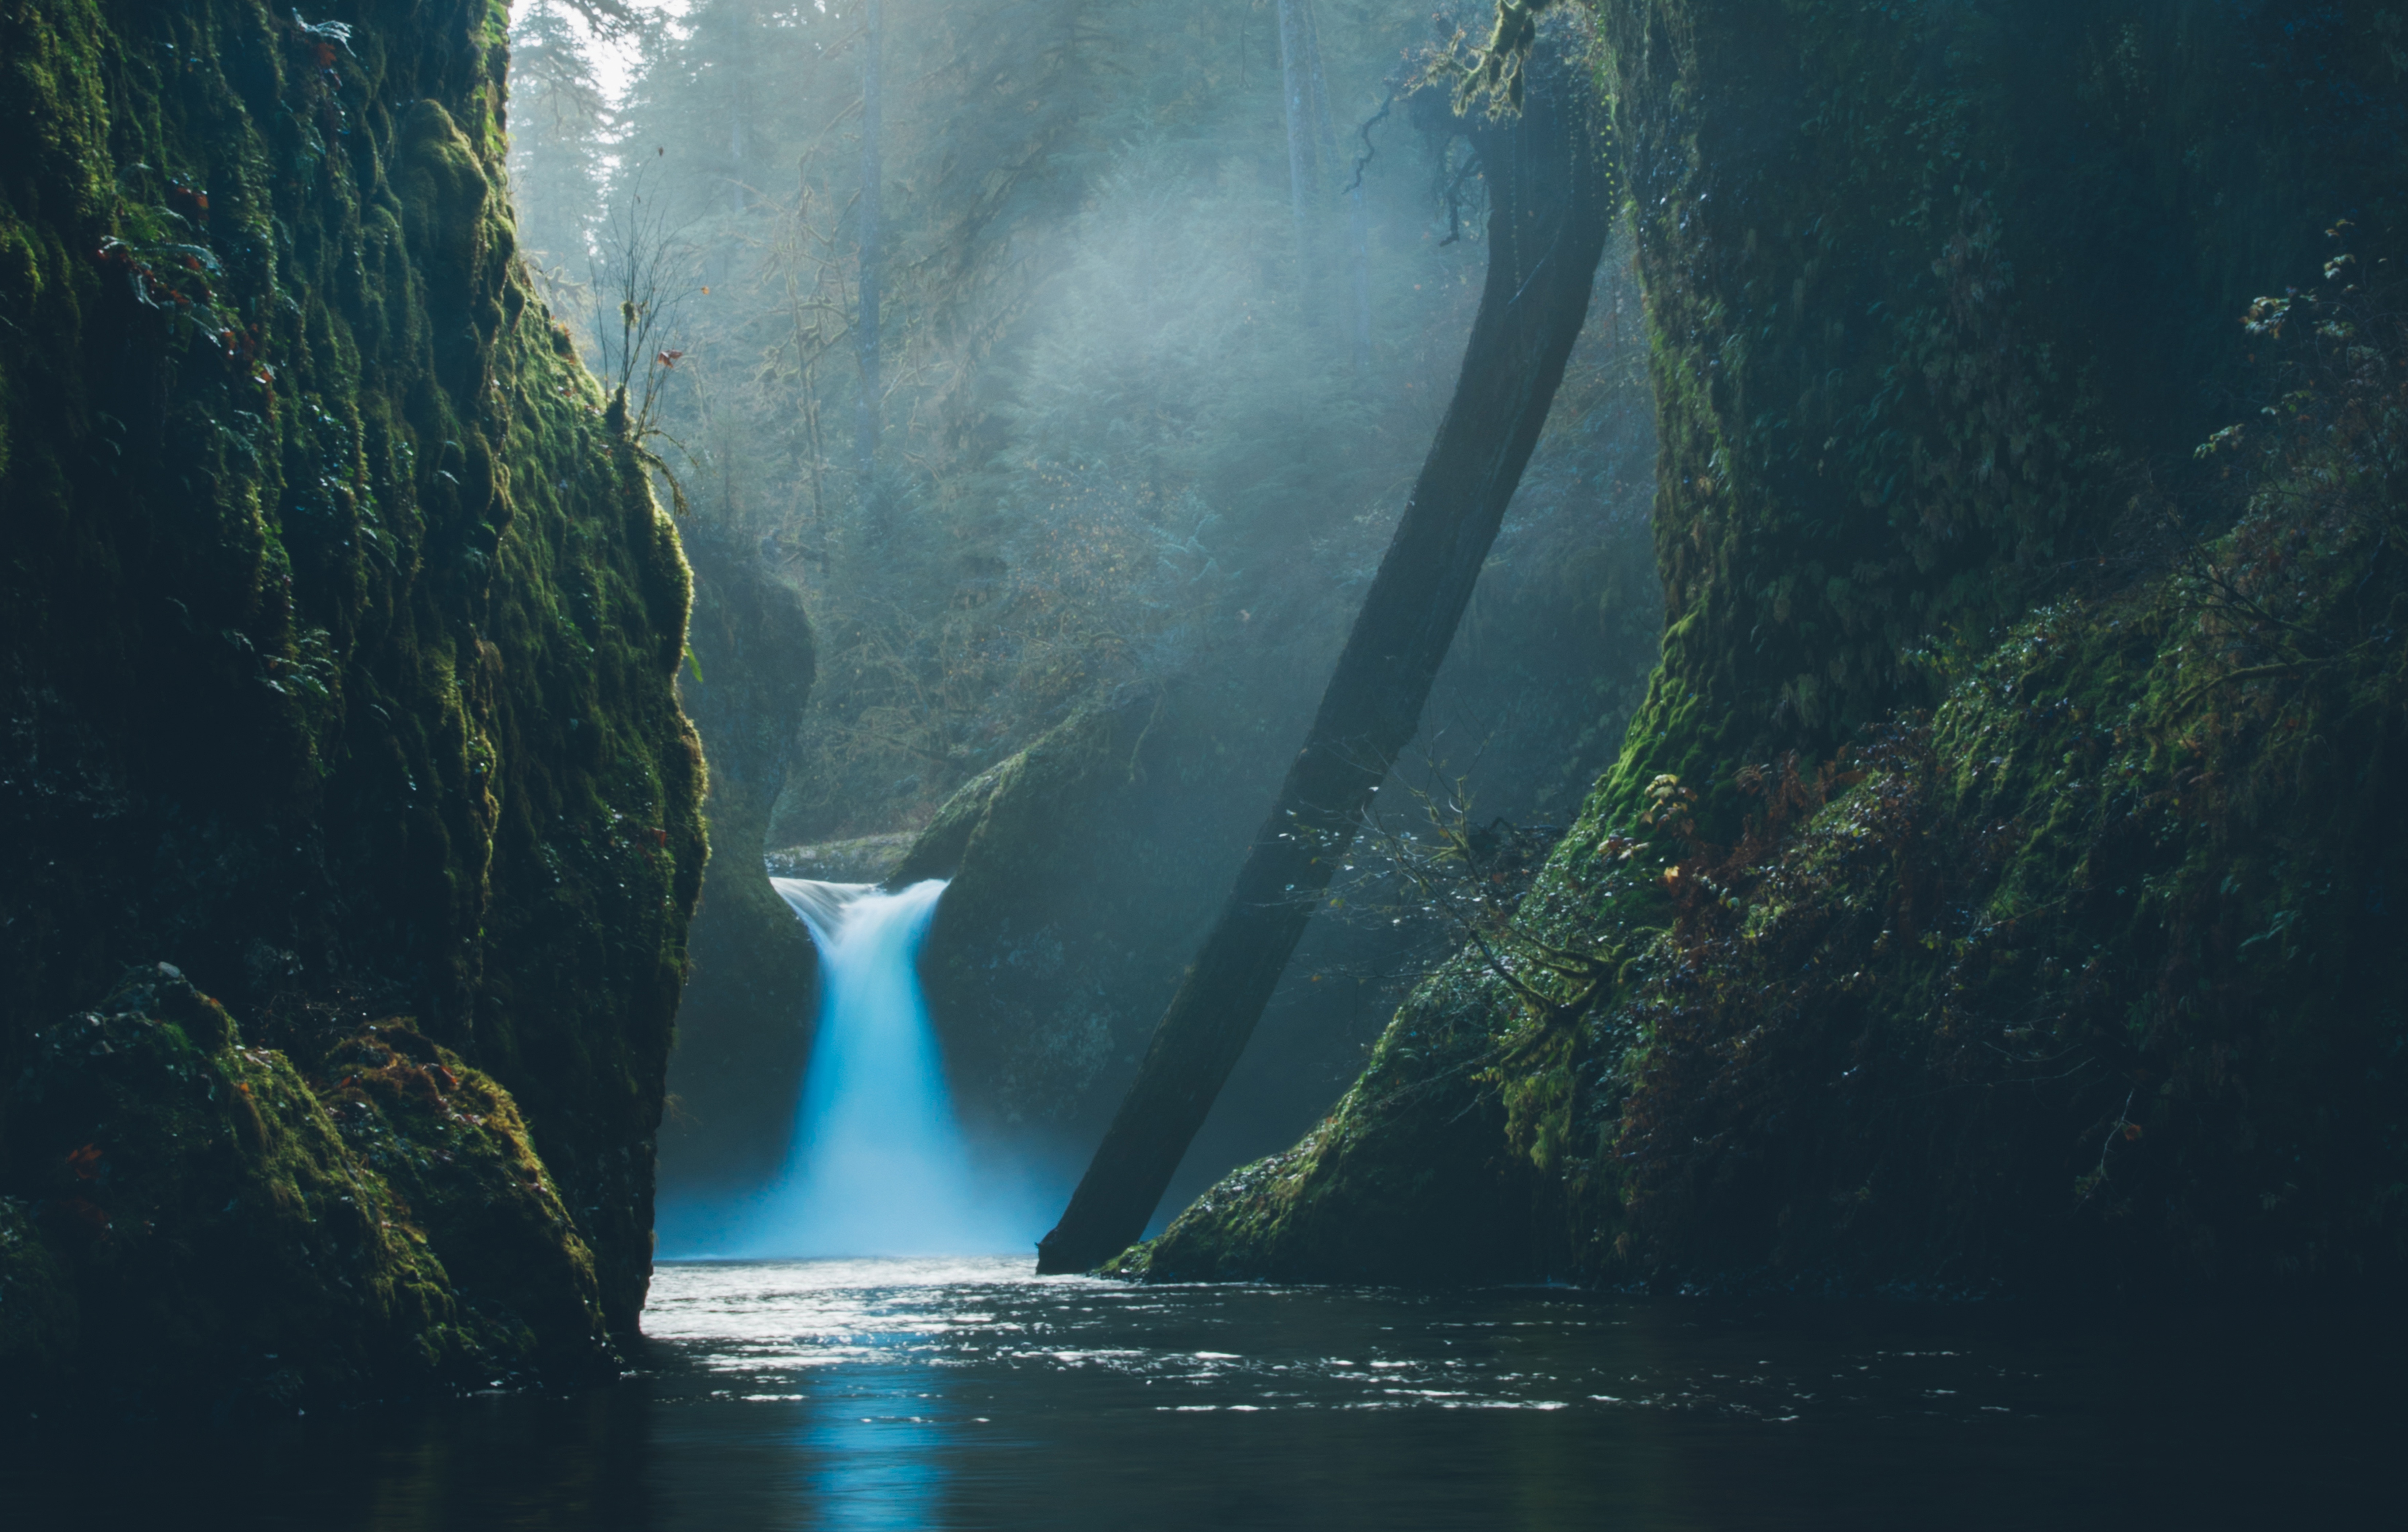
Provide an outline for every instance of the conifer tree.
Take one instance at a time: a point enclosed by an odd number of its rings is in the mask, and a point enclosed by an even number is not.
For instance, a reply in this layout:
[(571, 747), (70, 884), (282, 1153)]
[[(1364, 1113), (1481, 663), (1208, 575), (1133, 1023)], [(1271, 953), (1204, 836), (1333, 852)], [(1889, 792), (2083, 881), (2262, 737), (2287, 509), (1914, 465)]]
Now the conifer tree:
[(568, 10), (557, 0), (531, 0), (516, 20), (511, 32), (509, 165), (521, 251), (538, 272), (565, 270), (581, 273), (588, 264), (590, 234), (605, 198), (605, 153), (610, 120), (609, 107)]

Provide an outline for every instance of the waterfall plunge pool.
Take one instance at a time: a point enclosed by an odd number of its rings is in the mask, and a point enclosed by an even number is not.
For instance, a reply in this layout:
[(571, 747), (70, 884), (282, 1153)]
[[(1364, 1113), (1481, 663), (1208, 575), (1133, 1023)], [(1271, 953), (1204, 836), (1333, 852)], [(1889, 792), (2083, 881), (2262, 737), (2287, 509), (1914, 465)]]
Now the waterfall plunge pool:
[(974, 1158), (954, 1119), (942, 1061), (915, 968), (916, 954), (947, 884), (931, 879), (894, 892), (876, 886), (772, 877), (771, 885), (810, 930), (821, 965), (813, 1042), (781, 1174), (766, 1187), (713, 1202), (665, 1201), (658, 1216), (663, 1257), (897, 1257), (963, 1250), (1034, 1249), (1068, 1191), (1039, 1183), (1007, 1157), (992, 1153)]
[(2408, 1341), (2399, 1320), (2032, 1313), (1999, 1308), (1779, 1306), (1524, 1289), (1441, 1292), (1250, 1285), (1144, 1287), (1033, 1274), (1030, 1255), (950, 1257), (930, 1251), (1028, 1248), (1060, 1201), (971, 1159), (954, 1124), (911, 960), (944, 885), (899, 890), (779, 881), (824, 955), (819, 1030), (783, 1175), (747, 1200), (677, 1214), (664, 1250), (853, 1257), (665, 1261), (627, 1375), (617, 1386), (565, 1396), (498, 1391), (464, 1400), (217, 1425), (37, 1423), (0, 1443), (0, 1505), (24, 1528), (287, 1527), (321, 1532), (752, 1532), (756, 1529), (1082, 1528), (1656, 1529), (2247, 1527), (2367, 1520), (2392, 1496)]
[(26, 1529), (225, 1525), (248, 1528), (732, 1532), (792, 1528), (1543, 1529), (2187, 1528), (2371, 1524), (2396, 1493), (2402, 1335), (2388, 1319), (2028, 1314), (1996, 1309), (1762, 1306), (1533, 1289), (1444, 1293), (1244, 1286), (1135, 1287), (1078, 1278), (1037, 1278), (1015, 1258), (669, 1264), (657, 1273), (635, 1373), (617, 1386), (564, 1396), (526, 1394), (264, 1423), (35, 1429), (0, 1444), (0, 1504)]

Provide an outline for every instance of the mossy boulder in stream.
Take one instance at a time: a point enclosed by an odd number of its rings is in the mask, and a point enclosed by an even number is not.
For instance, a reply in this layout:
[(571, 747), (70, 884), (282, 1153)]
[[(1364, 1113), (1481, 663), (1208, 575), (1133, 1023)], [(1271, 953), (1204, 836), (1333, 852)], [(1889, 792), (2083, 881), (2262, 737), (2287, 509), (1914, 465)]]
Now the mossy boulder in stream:
[(1122, 1265), (1144, 1276), (1412, 1277), (1486, 1226), (1454, 1274), (1914, 1293), (2387, 1291), (2408, 1268), (2408, 952), (2399, 893), (2408, 876), (2406, 394), (2407, 38), (2387, 7), (1886, 6), (1641, 0), (1598, 6), (1654, 336), (1661, 457), (1656, 535), (1669, 608), (1664, 659), (1624, 748), (1517, 913), (1415, 995), (1336, 1114), (1295, 1152), (1232, 1176)]
[[(673, 692), (691, 593), (676, 531), (652, 498), (625, 416), (595, 384), (520, 267), (504, 182), (506, 9), (483, 0), (356, 0), (307, 18), (248, 0), (28, 0), (0, 14), (0, 1081), (17, 1078), (46, 1037), (106, 992), (127, 962), (169, 960), (245, 1017), (415, 1018), (414, 1029), (490, 1076), (524, 1111), (525, 1140), (588, 1251), (602, 1313), (632, 1334), (650, 1274), (653, 1145), (691, 911), (703, 870), (702, 760)], [(340, 1364), (366, 1368), (395, 1353), (363, 1341)]]
[(366, 1390), (481, 1383), (538, 1369), (556, 1382), (615, 1372), (590, 1253), (532, 1148), (513, 1103), (490, 1079), (402, 1024), (357, 1029), (304, 1064), (247, 1038), (229, 1013), (166, 965), (132, 971), (102, 1005), (36, 1032), (26, 1067), (7, 1092), (0, 1169), (7, 1223), (0, 1257), (0, 1356), (59, 1398), (124, 1406), (190, 1400), (252, 1408), (345, 1397)]

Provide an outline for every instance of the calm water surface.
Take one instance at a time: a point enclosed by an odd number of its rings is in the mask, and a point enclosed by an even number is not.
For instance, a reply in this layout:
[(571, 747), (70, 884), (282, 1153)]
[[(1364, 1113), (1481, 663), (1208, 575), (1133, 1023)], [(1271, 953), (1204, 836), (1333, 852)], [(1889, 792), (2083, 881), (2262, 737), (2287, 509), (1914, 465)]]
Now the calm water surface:
[(671, 1265), (656, 1277), (639, 1373), (619, 1387), (563, 1397), (522, 1395), (237, 1428), (129, 1426), (101, 1441), (22, 1436), (0, 1449), (0, 1526), (646, 1529), (1088, 1527), (1648, 1528), (2276, 1526), (2401, 1515), (2403, 1349), (2397, 1327), (2328, 1318), (2122, 1317), (2113, 1324), (1951, 1310), (1782, 1309), (1525, 1289), (1449, 1294), (1237, 1286), (1150, 1288), (1031, 1276), (1016, 1259)]

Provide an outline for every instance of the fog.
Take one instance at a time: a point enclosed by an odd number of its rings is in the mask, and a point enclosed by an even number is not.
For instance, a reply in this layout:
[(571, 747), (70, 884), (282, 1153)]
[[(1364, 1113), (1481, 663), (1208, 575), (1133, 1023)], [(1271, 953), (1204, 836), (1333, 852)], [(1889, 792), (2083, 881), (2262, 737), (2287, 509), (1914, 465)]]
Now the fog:
[[(646, 12), (614, 43), (552, 0), (517, 7), (510, 162), (523, 251), (605, 384), (617, 382), (688, 523), (802, 594), (816, 636), (816, 680), (761, 847), (811, 860), (870, 837), (905, 844), (957, 790), (1088, 708), (1136, 694), (1176, 697), (1180, 781), (1154, 783), (1184, 828), (1157, 842), (1181, 894), (1211, 904), (1295, 748), (1449, 396), (1484, 270), (1482, 187), (1465, 138), (1412, 122), (1402, 99), (1434, 19), (1395, 7), (1226, 3), (1174, 8), (1022, 1), (887, 6), (879, 21), (875, 155), (864, 152), (870, 36), (862, 5), (718, 0)], [(1567, 822), (1642, 689), (1661, 616), (1646, 526), (1655, 444), (1627, 244), (1616, 242), (1564, 392), (1394, 790), (1400, 829), (1446, 811), (1541, 827)], [(1451, 942), (1446, 921), (1378, 881), (1385, 864), (1369, 852), (1312, 933), (1165, 1207), (1242, 1161), (1284, 1146), (1336, 1100), (1402, 992)], [(1144, 979), (1088, 978), (1126, 935), (1052, 916), (1061, 994), (1110, 1013), (1040, 1107), (984, 1078), (958, 1080), (982, 1142), (1067, 1185), (1186, 952), (1147, 952)], [(745, 1048), (731, 1041), (710, 1066), (682, 1050), (663, 1148), (664, 1219), (686, 1198), (752, 1195), (785, 1163), (766, 1107), (714, 1105)], [(1016, 1024), (953, 1003), (938, 995), (947, 1039)], [(690, 995), (686, 1029), (807, 1027), (801, 1015), (713, 1022)], [(986, 1053), (952, 1046), (952, 1068), (996, 1073)]]

